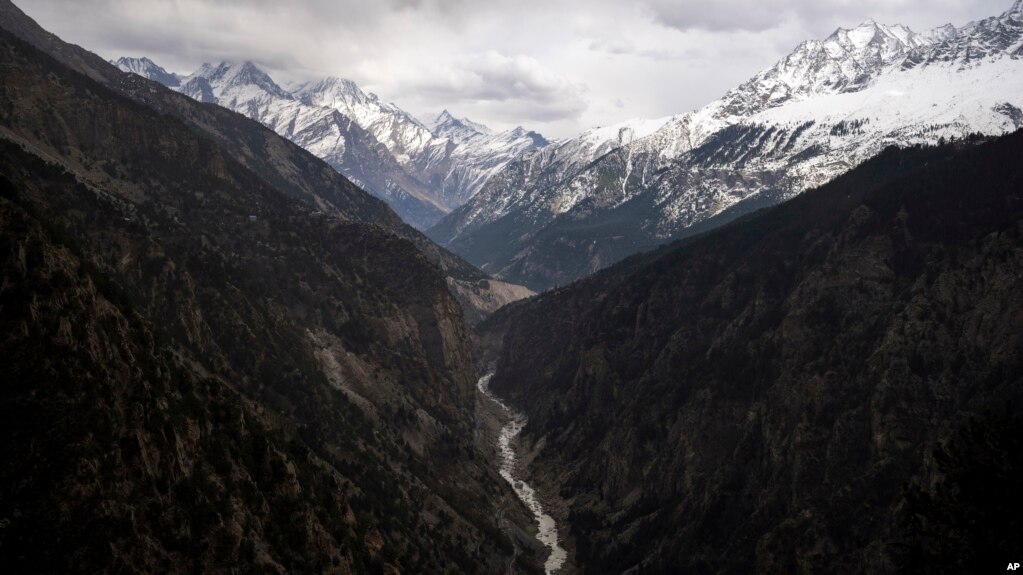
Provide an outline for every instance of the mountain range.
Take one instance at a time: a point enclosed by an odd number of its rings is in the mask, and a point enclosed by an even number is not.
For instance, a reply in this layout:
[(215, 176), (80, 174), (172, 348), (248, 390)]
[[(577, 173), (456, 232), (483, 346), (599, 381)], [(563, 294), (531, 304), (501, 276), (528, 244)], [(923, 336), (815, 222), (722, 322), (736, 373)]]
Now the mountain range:
[(1002, 14), (962, 26), (945, 25), (922, 33), (869, 20), (852, 29), (839, 28), (825, 39), (805, 41), (783, 59), (700, 110), (657, 119), (638, 119), (588, 130), (576, 137), (551, 142), (521, 128), (497, 134), (481, 125), (445, 112), (427, 125), (347, 80), (327, 78), (283, 89), (253, 62), (206, 64), (188, 77), (171, 74), (148, 59), (120, 58), (117, 67), (168, 85), (200, 101), (217, 103), (253, 118), (316, 154), (372, 193), (386, 200), (405, 220), (426, 231), (430, 237), (494, 276), (538, 290), (573, 281), (632, 254), (705, 230), (828, 181), (891, 145), (904, 146), (962, 137), (973, 133), (1002, 134), (1023, 126), (1020, 2)]
[(541, 135), (519, 128), (499, 133), (470, 120), (456, 118), (445, 110), (428, 126), (393, 104), (382, 102), (376, 95), (364, 93), (353, 81), (331, 76), (283, 89), (262, 69), (252, 62), (205, 64), (188, 76), (173, 75), (147, 58), (121, 58), (111, 63), (124, 71), (134, 73), (166, 85), (202, 102), (218, 104), (243, 114), (267, 126), (328, 162), (358, 185), (388, 202), (407, 222), (421, 229), (428, 228), (445, 214), (471, 197), (490, 177), (519, 155), (547, 144)]
[(428, 235), (492, 274), (539, 289), (568, 283), (635, 252), (706, 229), (831, 180), (890, 145), (908, 146), (967, 136), (972, 133), (1003, 134), (1023, 126), (1023, 3), (1018, 1), (1004, 13), (956, 28), (948, 25), (918, 34), (903, 26), (886, 26), (870, 20), (852, 29), (839, 29), (825, 39), (803, 42), (792, 53), (712, 103), (694, 112), (653, 120), (635, 120), (591, 130), (527, 153), (490, 179), (478, 193), (428, 231)]
[[(1004, 570), (1023, 538), (1023, 258), (1023, 144), (1019, 94), (1023, 0), (998, 17), (922, 33), (872, 22), (800, 45), (790, 56), (696, 113), (595, 128), (575, 138), (550, 143), (522, 129), (500, 134), (446, 112), (425, 123), (335, 77), (283, 88), (256, 64), (224, 62), (180, 77), (143, 58), (111, 63), (44, 30), (9, 0), (0, 0), (0, 459), (0, 565), (12, 573), (475, 573), (512, 575), (731, 573), (981, 573)], [(496, 279), (439, 245), (345, 175), (342, 160), (385, 187), (377, 196), (454, 210), (429, 232), (507, 276), (524, 278), (543, 293)], [(409, 191), (403, 186), (429, 174), (450, 182)]]

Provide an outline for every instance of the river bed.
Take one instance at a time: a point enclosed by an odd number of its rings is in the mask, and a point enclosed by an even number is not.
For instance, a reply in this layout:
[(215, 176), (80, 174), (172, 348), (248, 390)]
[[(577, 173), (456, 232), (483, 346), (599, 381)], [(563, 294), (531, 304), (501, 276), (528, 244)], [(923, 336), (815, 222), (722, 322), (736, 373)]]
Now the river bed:
[(498, 448), (501, 459), (499, 473), (510, 484), (517, 495), (532, 512), (538, 525), (537, 539), (551, 551), (545, 563), (544, 568), (547, 575), (556, 575), (567, 560), (567, 552), (559, 545), (557, 527), (553, 517), (545, 513), (535, 491), (528, 483), (515, 477), (519, 464), (519, 460), (512, 444), (513, 440), (523, 429), (527, 421), (524, 415), (516, 412), (495, 396), (489, 389), (489, 382), (493, 374), (489, 374), (480, 378), (477, 385), (479, 392), (498, 405), (508, 418), (508, 422), (502, 426), (498, 439)]

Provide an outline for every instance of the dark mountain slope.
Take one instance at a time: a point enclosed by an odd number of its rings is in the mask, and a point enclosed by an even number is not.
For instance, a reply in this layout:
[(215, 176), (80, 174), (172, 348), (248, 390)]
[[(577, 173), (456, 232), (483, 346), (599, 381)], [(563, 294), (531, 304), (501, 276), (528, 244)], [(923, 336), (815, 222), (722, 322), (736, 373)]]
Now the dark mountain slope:
[[(393, 214), (382, 204), (324, 171), (324, 181), (338, 183), (335, 193), (277, 186), (285, 179), (254, 167), (260, 157), (234, 141), (230, 150), (176, 114), (163, 113), (79, 74), (6, 32), (0, 32), (0, 363), (3, 472), (0, 476), (0, 562), (19, 572), (469, 572), (504, 572), (513, 548), (496, 523), (497, 506), (511, 496), (504, 483), (473, 450), (474, 373), (460, 308), (447, 289), (448, 279), (411, 238), (392, 234)], [(269, 152), (288, 150), (277, 136), (265, 138)]]
[(270, 184), (289, 194), (321, 202), (346, 219), (378, 224), (396, 233), (404, 232), (406, 228), (395, 214), (382, 202), (364, 193), (327, 165), (305, 151), (258, 124), (238, 114), (215, 105), (202, 105), (155, 82), (121, 71), (98, 56), (79, 47), (65, 43), (54, 35), (44, 30), (7, 0), (0, 0), (0, 26), (71, 69), (84, 75), (117, 94), (176, 119), (189, 129), (217, 144), (224, 151)]
[(1023, 398), (1023, 155), (1023, 132), (976, 146), (889, 150), (830, 184), (721, 229), (629, 260), (589, 279), (507, 309), (484, 325), (492, 339), (506, 330), (493, 387), (528, 413), (527, 435), (539, 450), (533, 478), (563, 498), (577, 562), (592, 573), (641, 572), (884, 572), (895, 567), (903, 483), (916, 477), (926, 489), (936, 476), (931, 451), (963, 416)]
[[(201, 103), (159, 84), (134, 74), (122, 72), (98, 56), (79, 47), (68, 44), (43, 29), (8, 0), (0, 0), (0, 26), (70, 68), (97, 82), (116, 94), (177, 120), (187, 129), (218, 147), (221, 153), (244, 166), (256, 176), (281, 192), (312, 204), (327, 214), (347, 220), (373, 224), (413, 242), (431, 261), (444, 270), (468, 315), (475, 318), (488, 314), (506, 299), (486, 289), (488, 277), (473, 266), (434, 243), (421, 233), (406, 224), (383, 202), (362, 191), (326, 163), (269, 129), (239, 114), (216, 105)], [(474, 298), (462, 295), (475, 292), (483, 294)]]

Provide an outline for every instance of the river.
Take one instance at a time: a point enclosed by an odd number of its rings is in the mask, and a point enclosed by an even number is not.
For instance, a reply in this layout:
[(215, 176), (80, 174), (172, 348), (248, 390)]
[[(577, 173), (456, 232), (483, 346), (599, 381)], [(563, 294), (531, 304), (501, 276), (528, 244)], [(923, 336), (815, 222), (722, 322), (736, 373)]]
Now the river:
[(477, 385), (479, 392), (498, 405), (507, 416), (508, 420), (501, 428), (498, 439), (498, 449), (501, 457), (499, 473), (510, 484), (517, 495), (532, 512), (538, 525), (537, 539), (551, 551), (544, 565), (546, 575), (556, 575), (567, 560), (567, 552), (559, 545), (557, 527), (553, 517), (545, 513), (534, 489), (523, 480), (514, 478), (519, 466), (518, 457), (512, 445), (513, 439), (521, 432), (527, 420), (524, 414), (517, 413), (493, 394), (489, 388), (489, 381), (494, 374), (490, 373), (480, 378)]

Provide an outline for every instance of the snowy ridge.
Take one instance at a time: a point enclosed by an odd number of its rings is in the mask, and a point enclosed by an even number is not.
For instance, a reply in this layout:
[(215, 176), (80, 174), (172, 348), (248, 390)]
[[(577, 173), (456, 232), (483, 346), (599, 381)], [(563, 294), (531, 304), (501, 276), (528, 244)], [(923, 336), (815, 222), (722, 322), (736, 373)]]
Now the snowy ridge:
[[(372, 133), (343, 111), (311, 101), (314, 97), (308, 85), (300, 87), (295, 94), (278, 85), (267, 73), (252, 62), (222, 62), (216, 65), (205, 64), (185, 79), (179, 91), (198, 100), (218, 104), (248, 116), (298, 144), (326, 161), (358, 185), (389, 203), (406, 221), (418, 227), (425, 228), (447, 211), (446, 206), (431, 194), (427, 186), (402, 166), (396, 157)], [(346, 87), (343, 81), (331, 78), (318, 83), (322, 91), (315, 98), (323, 103)], [(354, 98), (371, 99), (356, 88)]]
[[(778, 202), (831, 179), (891, 145), (931, 144), (976, 133), (998, 135), (1023, 127), (1023, 0), (1017, 0), (1006, 13), (956, 28), (950, 24), (919, 34), (902, 25), (885, 25), (869, 20), (851, 29), (839, 28), (825, 39), (802, 42), (789, 55), (700, 110), (651, 121), (634, 120), (588, 132), (529, 153), (490, 178), (485, 187), (431, 230), (432, 237), (496, 275), (522, 283), (521, 269), (536, 268), (536, 257), (548, 258), (538, 241), (551, 242), (562, 226), (581, 226), (585, 222), (620, 222), (613, 236), (576, 239), (577, 253), (564, 250), (566, 259), (590, 259), (590, 272), (626, 254), (683, 234), (688, 228), (730, 210)], [(482, 253), (478, 245), (496, 241), (496, 230), (514, 227), (515, 249), (495, 243), (490, 253)], [(601, 256), (604, 241), (617, 246)], [(546, 287), (534, 281), (531, 288)]]
[(170, 73), (156, 64), (148, 58), (144, 57), (139, 58), (123, 57), (116, 60), (112, 60), (109, 62), (124, 72), (133, 73), (161, 83), (171, 87), (175, 87), (180, 85), (182, 77), (176, 74)]
[(445, 109), (437, 117), (427, 124), (434, 135), (441, 137), (446, 137), (456, 142), (460, 142), (477, 135), (493, 135), (494, 131), (484, 125), (472, 121), (467, 118), (456, 118)]
[(351, 118), (362, 127), (374, 135), (402, 165), (406, 165), (423, 152), (433, 138), (433, 134), (417, 120), (393, 104), (385, 104), (374, 95), (365, 93), (352, 81), (334, 77), (330, 77), (301, 85), (292, 93), (306, 105), (336, 110)]
[(512, 161), (526, 153), (546, 146), (550, 143), (539, 134), (520, 127), (501, 132), (495, 132), (487, 127), (464, 118), (456, 119), (445, 111), (438, 117), (433, 130), (436, 138), (431, 145), (431, 152), (423, 156), (427, 164), (422, 166), (424, 170), (430, 170), (429, 161), (444, 167), (445, 176), (440, 184), (441, 195), (451, 199), (453, 206), (461, 205), (475, 194), (494, 175), (500, 172)]
[(651, 120), (635, 119), (608, 126), (593, 128), (574, 138), (556, 141), (523, 154), (505, 170), (490, 176), (486, 185), (459, 210), (460, 219), (451, 218), (447, 221), (457, 226), (452, 236), (457, 237), (467, 228), (476, 228), (496, 221), (526, 206), (529, 212), (546, 212), (554, 215), (566, 212), (589, 194), (585, 181), (574, 182), (563, 188), (556, 188), (557, 184), (580, 172), (595, 161), (608, 153), (657, 134), (673, 117)]
[(251, 62), (225, 62), (204, 65), (186, 78), (170, 75), (147, 58), (118, 60), (120, 68), (163, 83), (197, 100), (222, 105), (258, 121), (325, 160), (363, 188), (388, 202), (405, 220), (423, 230), (473, 195), (490, 177), (523, 153), (548, 144), (540, 135), (520, 129), (497, 133), (465, 118), (456, 119), (445, 111), (431, 129), (394, 104), (382, 102), (376, 95), (364, 92), (352, 81), (334, 76), (285, 88), (276, 83), (263, 69)]

